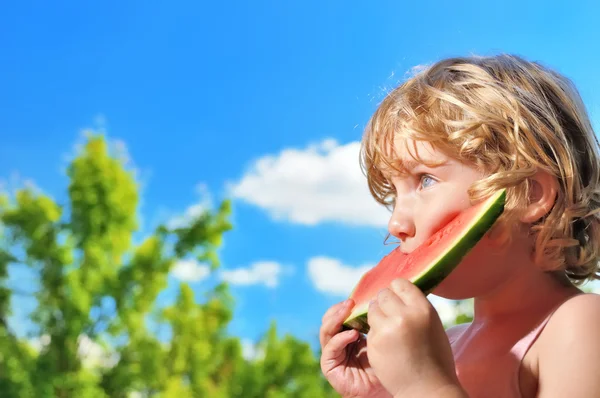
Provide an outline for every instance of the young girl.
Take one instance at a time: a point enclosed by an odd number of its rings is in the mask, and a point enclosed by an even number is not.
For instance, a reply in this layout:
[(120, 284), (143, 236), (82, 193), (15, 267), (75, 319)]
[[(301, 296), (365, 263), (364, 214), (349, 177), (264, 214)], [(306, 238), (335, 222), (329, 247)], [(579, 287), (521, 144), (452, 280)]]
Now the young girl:
[(541, 65), (513, 56), (504, 55), (492, 57), (453, 58), (436, 63), (399, 86), (386, 97), (368, 124), (363, 143), (362, 159), (371, 192), (376, 200), (392, 209), (388, 232), (398, 239), (402, 251), (409, 253), (462, 210), (498, 189), (507, 188), (505, 212), (490, 231), (433, 294), (450, 299), (474, 298), (474, 321), (444, 331), (438, 315), (420, 290), (405, 280), (397, 279), (369, 305), (370, 332), (366, 338), (354, 330), (342, 331), (341, 324), (354, 306), (350, 299), (331, 307), (324, 316), (320, 333), (322, 371), (333, 387), (344, 397), (542, 397), (600, 397), (600, 296), (584, 293), (577, 287), (587, 281), (598, 278), (600, 185), (600, 162), (598, 144), (578, 92), (567, 79)]

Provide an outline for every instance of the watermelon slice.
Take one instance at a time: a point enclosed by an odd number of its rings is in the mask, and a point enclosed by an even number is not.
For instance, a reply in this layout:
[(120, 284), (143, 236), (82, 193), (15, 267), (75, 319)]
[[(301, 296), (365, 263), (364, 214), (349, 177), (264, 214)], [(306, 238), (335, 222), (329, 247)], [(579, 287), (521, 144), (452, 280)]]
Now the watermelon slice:
[(472, 206), (461, 213), (412, 252), (408, 254), (404, 254), (397, 248), (384, 257), (376, 266), (364, 274), (349, 297), (355, 301), (355, 306), (351, 314), (343, 323), (343, 329), (356, 329), (362, 333), (368, 333), (369, 329), (367, 318), (368, 307), (371, 300), (375, 298), (380, 290), (389, 286), (392, 280), (398, 278), (408, 279), (422, 290), (425, 294), (429, 294), (460, 262), (464, 256), (468, 253), (493, 225), (503, 211), (506, 197), (506, 190), (502, 189), (486, 199)]

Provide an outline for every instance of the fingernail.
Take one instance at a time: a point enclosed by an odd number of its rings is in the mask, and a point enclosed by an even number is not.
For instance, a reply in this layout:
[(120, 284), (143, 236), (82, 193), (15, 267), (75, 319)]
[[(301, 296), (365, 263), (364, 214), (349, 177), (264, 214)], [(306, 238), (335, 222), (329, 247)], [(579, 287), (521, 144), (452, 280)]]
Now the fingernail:
[(348, 305), (348, 300), (346, 300), (342, 302), (341, 305), (336, 312), (339, 313), (344, 312)]

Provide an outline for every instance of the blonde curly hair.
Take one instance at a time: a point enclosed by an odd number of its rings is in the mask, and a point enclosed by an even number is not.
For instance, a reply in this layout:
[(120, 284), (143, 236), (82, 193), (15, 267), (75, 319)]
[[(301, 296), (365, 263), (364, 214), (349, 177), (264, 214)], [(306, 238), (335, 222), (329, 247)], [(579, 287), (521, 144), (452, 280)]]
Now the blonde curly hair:
[(445, 59), (417, 72), (385, 97), (366, 127), (361, 150), (361, 165), (367, 177), (369, 189), (377, 201), (387, 206), (393, 206), (393, 188), (386, 172), (390, 167), (401, 171), (391, 149), (398, 138), (427, 142), (448, 155), (484, 170), (488, 176), (471, 187), (470, 194), (474, 201), (502, 188), (507, 188), (506, 212), (499, 222), (504, 226), (506, 239), (510, 239), (510, 220), (527, 206), (531, 185), (531, 178), (539, 169), (548, 172), (559, 181), (559, 191), (554, 206), (546, 216), (530, 228), (535, 240), (534, 260), (539, 264), (545, 264), (548, 271), (564, 272), (574, 285), (579, 285), (590, 279), (600, 279), (598, 260), (600, 252), (600, 167), (599, 146), (581, 97), (570, 80), (537, 62), (531, 62), (517, 56), (504, 54), (490, 57), (473, 56)]

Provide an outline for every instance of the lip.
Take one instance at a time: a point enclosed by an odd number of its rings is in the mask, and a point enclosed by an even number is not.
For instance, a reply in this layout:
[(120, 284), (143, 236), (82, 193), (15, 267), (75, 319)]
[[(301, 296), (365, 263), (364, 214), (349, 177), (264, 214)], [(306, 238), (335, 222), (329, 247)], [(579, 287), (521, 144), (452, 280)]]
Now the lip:
[(409, 245), (408, 249), (406, 246), (407, 246), (405, 242), (400, 242), (399, 245), (398, 250), (402, 253), (407, 255), (411, 253), (411, 252), (415, 250), (415, 247), (409, 247), (411, 246), (409, 243), (408, 247)]
[(429, 238), (431, 236), (437, 232), (437, 229), (434, 233), (425, 237), (412, 237), (405, 241), (401, 241), (398, 243), (399, 247), (399, 251), (404, 254), (409, 254), (416, 250), (419, 246), (425, 243)]

